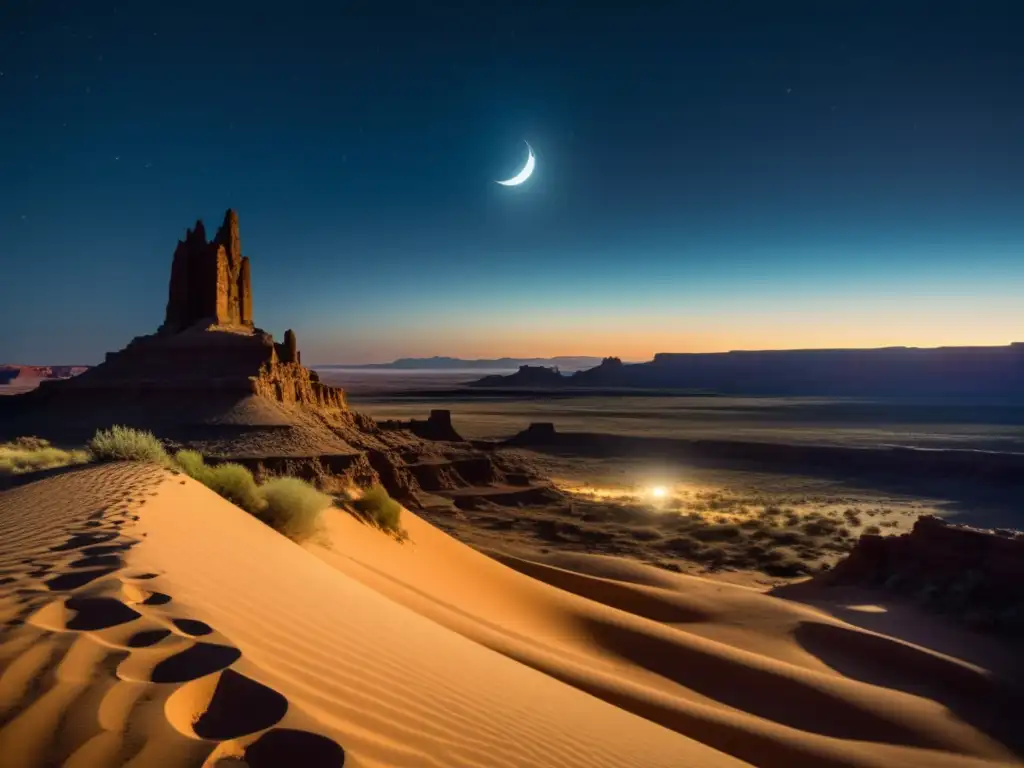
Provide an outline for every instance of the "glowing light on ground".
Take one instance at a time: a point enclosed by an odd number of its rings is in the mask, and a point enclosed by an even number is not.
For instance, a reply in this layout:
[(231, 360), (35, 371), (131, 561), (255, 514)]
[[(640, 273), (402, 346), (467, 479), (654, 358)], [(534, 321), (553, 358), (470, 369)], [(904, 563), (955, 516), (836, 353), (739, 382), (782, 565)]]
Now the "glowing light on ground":
[(668, 493), (667, 487), (661, 486), (655, 486), (650, 489), (650, 494), (653, 498), (658, 499), (662, 499), (666, 497)]

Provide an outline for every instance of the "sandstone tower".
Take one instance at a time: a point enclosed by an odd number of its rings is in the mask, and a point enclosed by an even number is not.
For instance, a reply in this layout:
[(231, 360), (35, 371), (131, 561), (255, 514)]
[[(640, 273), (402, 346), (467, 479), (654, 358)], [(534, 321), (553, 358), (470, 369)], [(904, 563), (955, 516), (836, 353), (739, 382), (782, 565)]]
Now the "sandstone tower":
[(220, 228), (212, 241), (207, 242), (205, 229), (201, 220), (187, 232), (184, 240), (179, 242), (173, 256), (168, 300), (164, 322), (160, 329), (160, 333), (177, 333), (196, 324), (253, 327), (249, 259), (242, 255), (237, 212), (229, 209)]

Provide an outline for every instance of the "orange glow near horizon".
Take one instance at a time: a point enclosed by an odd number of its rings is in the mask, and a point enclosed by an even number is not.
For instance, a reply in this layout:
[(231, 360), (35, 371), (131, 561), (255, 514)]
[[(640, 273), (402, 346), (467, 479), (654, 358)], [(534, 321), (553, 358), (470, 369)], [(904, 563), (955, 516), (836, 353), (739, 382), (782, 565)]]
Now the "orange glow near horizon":
[(316, 337), (309, 339), (310, 359), (320, 361), (387, 362), (400, 357), (448, 356), (469, 359), (508, 357), (615, 356), (628, 361), (646, 361), (659, 352), (725, 352), (733, 350), (971, 346), (996, 346), (1024, 340), (1024, 310), (939, 315), (935, 313), (877, 312), (871, 322), (841, 314), (709, 317), (705, 319), (624, 318), (622, 322), (559, 323), (562, 327), (540, 328), (534, 323), (510, 323), (502, 328), (479, 322), (475, 327), (380, 329), (369, 338), (348, 338), (343, 346)]

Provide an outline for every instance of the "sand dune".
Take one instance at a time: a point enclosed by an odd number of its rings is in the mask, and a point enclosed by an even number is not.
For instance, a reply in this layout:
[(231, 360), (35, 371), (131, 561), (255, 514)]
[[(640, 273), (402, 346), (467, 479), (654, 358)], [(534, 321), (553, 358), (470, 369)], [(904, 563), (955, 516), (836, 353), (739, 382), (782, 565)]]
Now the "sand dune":
[(188, 478), (141, 465), (108, 465), (69, 472), (0, 493), (0, 755), (4, 766), (222, 765), (385, 766), (638, 766), (984, 766), (1016, 764), (999, 719), (1015, 711), (1001, 680), (980, 665), (851, 626), (819, 610), (737, 587), (596, 558), (558, 564), (488, 558), (407, 513), (408, 542), (400, 543), (338, 511), (327, 512), (325, 534), (302, 548)]

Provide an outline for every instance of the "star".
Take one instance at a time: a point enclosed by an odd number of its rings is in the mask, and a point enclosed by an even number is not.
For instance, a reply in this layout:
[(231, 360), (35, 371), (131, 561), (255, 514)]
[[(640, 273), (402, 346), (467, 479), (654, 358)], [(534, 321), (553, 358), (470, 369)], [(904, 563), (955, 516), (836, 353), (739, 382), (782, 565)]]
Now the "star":
[(115, 161), (119, 161), (120, 157), (119, 156), (115, 156), (114, 159)]
[(789, 94), (792, 92), (792, 88), (791, 87), (787, 87), (785, 90), (786, 93)]

